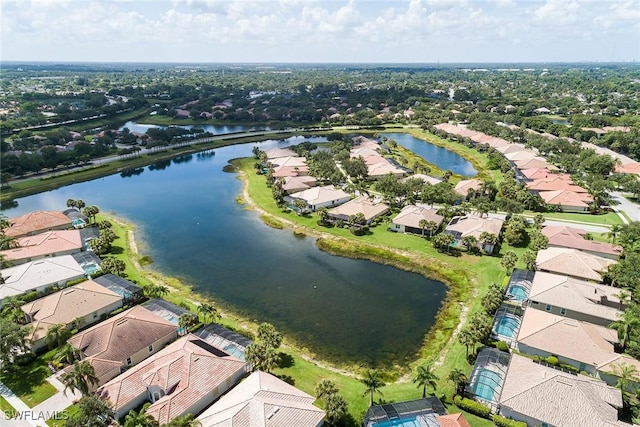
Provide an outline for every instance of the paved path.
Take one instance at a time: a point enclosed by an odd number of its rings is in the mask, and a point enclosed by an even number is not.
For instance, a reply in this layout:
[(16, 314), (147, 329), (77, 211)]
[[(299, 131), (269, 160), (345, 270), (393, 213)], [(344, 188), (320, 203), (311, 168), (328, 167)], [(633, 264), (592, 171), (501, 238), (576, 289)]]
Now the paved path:
[(19, 414), (24, 415), (25, 420), (18, 420), (16, 419), (8, 420), (5, 413), (0, 414), (0, 425), (10, 427), (37, 427), (39, 424), (35, 421), (26, 419), (32, 414), (32, 409), (30, 408), (4, 384), (0, 382), (0, 394)]
[[(625, 198), (623, 194), (619, 192), (612, 192), (610, 197), (614, 200), (618, 202), (618, 205), (612, 206), (616, 211), (624, 211), (632, 221), (640, 221), (640, 206), (632, 202)], [(625, 220), (625, 224), (627, 222), (625, 217), (621, 216)]]

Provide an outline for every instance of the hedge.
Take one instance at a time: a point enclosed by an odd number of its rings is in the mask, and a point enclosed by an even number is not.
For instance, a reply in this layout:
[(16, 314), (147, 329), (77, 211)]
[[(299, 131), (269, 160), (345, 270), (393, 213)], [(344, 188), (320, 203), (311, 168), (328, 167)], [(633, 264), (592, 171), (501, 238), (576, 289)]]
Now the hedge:
[(454, 403), (460, 408), (466, 411), (484, 418), (490, 419), (491, 409), (488, 407), (480, 403), (470, 399), (459, 396), (454, 397)]
[(499, 427), (527, 427), (527, 424), (524, 422), (508, 419), (499, 415), (494, 415), (492, 419), (493, 419), (494, 424)]

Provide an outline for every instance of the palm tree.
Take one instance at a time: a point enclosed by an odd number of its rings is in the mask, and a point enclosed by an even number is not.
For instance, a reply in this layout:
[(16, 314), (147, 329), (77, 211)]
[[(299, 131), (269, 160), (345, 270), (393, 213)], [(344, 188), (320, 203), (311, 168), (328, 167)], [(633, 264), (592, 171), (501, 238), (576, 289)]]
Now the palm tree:
[(414, 383), (417, 383), (418, 387), (422, 387), (423, 389), (422, 397), (425, 398), (426, 396), (426, 390), (427, 386), (431, 388), (435, 391), (439, 378), (432, 370), (432, 363), (425, 363), (425, 364), (418, 366), (416, 371), (416, 375), (413, 380)]
[(428, 221), (424, 219), (421, 219), (418, 224), (422, 231), (422, 235), (424, 238), (425, 233), (425, 229), (426, 229), (428, 225)]
[(62, 363), (71, 364), (74, 362), (77, 353), (75, 348), (69, 343), (65, 343), (64, 345), (59, 348), (56, 352), (54, 356), (54, 361), (58, 363)]
[(614, 224), (613, 226), (612, 224), (610, 231), (606, 233), (606, 236), (611, 243), (614, 244), (616, 243), (618, 236), (621, 231), (623, 231), (623, 226), (620, 224)]
[(45, 338), (47, 344), (50, 349), (61, 346), (71, 335), (71, 333), (66, 325), (62, 323), (58, 323), (51, 326), (47, 331)]
[(326, 223), (328, 216), (328, 209), (325, 207), (320, 207), (316, 211), (322, 223)]
[(620, 319), (610, 324), (609, 327), (616, 330), (618, 334), (619, 344), (623, 350), (627, 348), (632, 333), (640, 327), (640, 318), (634, 306), (630, 306), (624, 311), (620, 317)]
[(154, 418), (146, 412), (151, 403), (147, 402), (143, 406), (138, 413), (132, 409), (125, 417), (123, 427), (159, 427), (159, 422)]
[(436, 221), (430, 220), (428, 220), (425, 228), (429, 231), (429, 238), (431, 238), (432, 237), (434, 232), (438, 230), (439, 226), (439, 225)]
[(360, 379), (360, 382), (366, 386), (366, 389), (363, 395), (370, 394), (370, 406), (374, 405), (373, 404), (373, 399), (374, 393), (378, 393), (382, 395), (381, 391), (379, 389), (386, 385), (382, 380), (380, 371), (373, 369), (368, 369), (365, 373), (363, 378)]
[(342, 419), (346, 415), (347, 411), (347, 405), (346, 401), (342, 396), (337, 393), (333, 393), (326, 396), (324, 400), (324, 407), (326, 414), (327, 421), (329, 421), (332, 425), (336, 423)]
[(622, 364), (618, 365), (615, 365), (614, 368), (615, 375), (618, 377), (618, 381), (616, 385), (621, 391), (623, 398), (624, 403), (627, 404), (629, 399), (628, 392), (629, 384), (633, 382), (638, 382), (640, 379), (638, 370), (635, 366), (626, 364)]
[(467, 381), (467, 377), (462, 370), (458, 368), (455, 368), (451, 371), (450, 371), (446, 379), (451, 382), (455, 385), (455, 395), (463, 395), (465, 385)]
[(194, 315), (190, 313), (184, 313), (178, 318), (180, 328), (186, 331), (197, 323), (197, 316)]
[(499, 243), (499, 238), (496, 234), (490, 233), (485, 231), (480, 234), (479, 239), (483, 246), (483, 250), (486, 246), (494, 246)]
[(199, 305), (197, 311), (202, 315), (204, 323), (205, 322), (207, 322), (211, 320), (216, 321), (220, 316), (218, 312), (214, 306), (213, 308), (213, 305), (206, 303), (202, 303), (204, 304)]
[(169, 293), (169, 289), (167, 286), (163, 285), (158, 285), (152, 284), (145, 287), (144, 291), (147, 297), (150, 298), (160, 298), (168, 294)]
[(10, 296), (5, 299), (3, 303), (2, 310), (0, 311), (1, 315), (5, 318), (13, 321), (20, 324), (25, 324), (25, 313), (20, 307), (26, 303), (20, 296)]
[(86, 361), (74, 363), (73, 370), (65, 374), (60, 378), (65, 385), (65, 388), (63, 392), (66, 396), (67, 389), (78, 390), (84, 396), (88, 396), (91, 388), (99, 383), (99, 379), (96, 377), (94, 368), (90, 363)]
[(194, 418), (193, 414), (187, 414), (182, 416), (174, 418), (168, 423), (162, 426), (165, 427), (201, 427), (202, 425), (199, 420), (195, 419)]
[(267, 372), (272, 372), (277, 366), (279, 362), (279, 357), (274, 348), (268, 346), (262, 343), (258, 343), (254, 342), (247, 347), (245, 353), (245, 358), (252, 371), (261, 370)]
[(334, 394), (338, 392), (338, 390), (334, 382), (328, 379), (323, 379), (315, 386), (315, 394), (318, 399), (325, 399), (328, 395)]
[(475, 338), (473, 334), (469, 328), (466, 327), (461, 330), (460, 331), (458, 335), (458, 341), (463, 345), (466, 347), (466, 356), (468, 359), (469, 355), (469, 346), (473, 346), (476, 342)]

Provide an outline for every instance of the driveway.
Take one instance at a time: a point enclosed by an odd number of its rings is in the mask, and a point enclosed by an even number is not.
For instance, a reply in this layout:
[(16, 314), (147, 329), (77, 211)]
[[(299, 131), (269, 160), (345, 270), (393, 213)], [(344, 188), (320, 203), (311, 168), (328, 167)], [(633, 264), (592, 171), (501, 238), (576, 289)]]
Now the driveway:
[(619, 203), (616, 205), (611, 207), (617, 211), (621, 211), (625, 212), (632, 221), (640, 221), (640, 206), (630, 201), (624, 197), (623, 193), (619, 192), (611, 192), (611, 198)]

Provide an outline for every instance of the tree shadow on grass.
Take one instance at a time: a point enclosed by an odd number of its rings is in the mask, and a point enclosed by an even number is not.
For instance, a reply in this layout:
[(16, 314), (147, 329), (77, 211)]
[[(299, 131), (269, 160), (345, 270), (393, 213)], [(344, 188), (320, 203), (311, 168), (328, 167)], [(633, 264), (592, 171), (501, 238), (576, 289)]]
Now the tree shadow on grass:
[(279, 379), (293, 386), (295, 386), (295, 379), (289, 375), (281, 374), (280, 375), (276, 375)]
[(281, 368), (287, 368), (292, 367), (295, 363), (295, 362), (294, 358), (290, 355), (283, 352), (280, 352), (278, 356), (279, 356), (279, 360), (278, 367)]
[(110, 252), (108, 253), (115, 255), (123, 254), (124, 253), (124, 249), (122, 247), (118, 246), (112, 246)]

